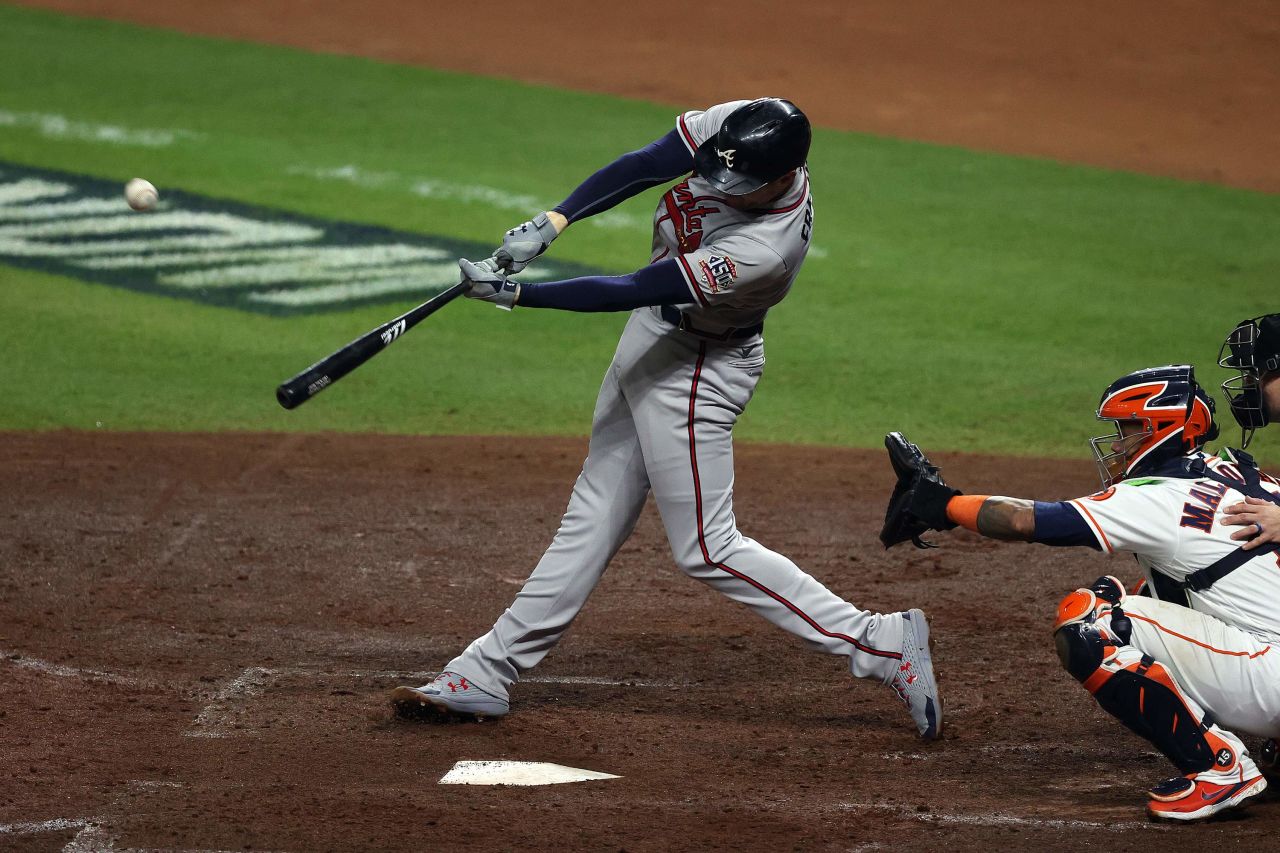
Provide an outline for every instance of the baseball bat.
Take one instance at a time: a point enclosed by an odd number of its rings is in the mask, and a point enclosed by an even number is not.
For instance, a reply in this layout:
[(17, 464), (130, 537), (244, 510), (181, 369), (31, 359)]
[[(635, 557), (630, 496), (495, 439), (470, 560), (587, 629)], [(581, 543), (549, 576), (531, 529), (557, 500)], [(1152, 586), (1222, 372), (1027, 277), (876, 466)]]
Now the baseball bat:
[(279, 385), (276, 391), (277, 402), (287, 410), (294, 409), (337, 381), (376, 355), (421, 321), (461, 295), (469, 289), (469, 282), (463, 281), (438, 294), (415, 308), (377, 327)]

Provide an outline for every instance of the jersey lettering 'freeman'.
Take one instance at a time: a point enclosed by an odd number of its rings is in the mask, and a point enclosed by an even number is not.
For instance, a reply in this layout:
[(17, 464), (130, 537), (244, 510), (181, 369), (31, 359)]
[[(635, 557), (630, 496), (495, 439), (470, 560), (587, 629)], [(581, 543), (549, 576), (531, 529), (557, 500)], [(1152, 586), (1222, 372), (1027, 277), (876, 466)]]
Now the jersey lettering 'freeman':
[(1227, 487), (1221, 484), (1210, 482), (1198, 482), (1190, 489), (1190, 497), (1202, 505), (1194, 504), (1190, 501), (1184, 504), (1180, 525), (1182, 527), (1195, 529), (1210, 534), (1217, 509), (1227, 491)]

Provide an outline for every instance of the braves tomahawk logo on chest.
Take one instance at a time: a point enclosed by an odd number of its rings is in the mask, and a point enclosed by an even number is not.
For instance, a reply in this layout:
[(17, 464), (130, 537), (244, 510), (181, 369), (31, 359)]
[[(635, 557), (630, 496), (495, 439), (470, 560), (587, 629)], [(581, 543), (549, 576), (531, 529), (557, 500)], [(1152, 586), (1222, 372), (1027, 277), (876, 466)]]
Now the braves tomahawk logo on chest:
[(711, 202), (716, 201), (713, 197), (695, 196), (687, 179), (675, 186), (664, 195), (662, 202), (665, 212), (657, 221), (669, 220), (672, 226), (679, 253), (684, 254), (695, 251), (700, 247), (703, 234), (703, 220), (706, 215), (720, 212), (721, 208)]

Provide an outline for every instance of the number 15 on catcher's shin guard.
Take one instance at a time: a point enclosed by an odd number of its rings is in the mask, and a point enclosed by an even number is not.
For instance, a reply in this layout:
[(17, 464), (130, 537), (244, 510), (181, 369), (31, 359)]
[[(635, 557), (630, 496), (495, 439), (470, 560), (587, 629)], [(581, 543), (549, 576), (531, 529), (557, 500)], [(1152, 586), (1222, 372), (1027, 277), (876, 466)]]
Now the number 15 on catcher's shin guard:
[(1149, 791), (1148, 811), (1154, 818), (1186, 821), (1203, 819), (1240, 804), (1264, 790), (1267, 784), (1237, 736), (1217, 726), (1199, 706), (1181, 690), (1169, 671), (1159, 662), (1117, 639), (1101, 626), (1087, 622), (1075, 622), (1061, 626), (1055, 634), (1055, 644), (1065, 667), (1095, 698), (1101, 707), (1132, 731), (1151, 742), (1173, 762), (1183, 776), (1161, 782)]

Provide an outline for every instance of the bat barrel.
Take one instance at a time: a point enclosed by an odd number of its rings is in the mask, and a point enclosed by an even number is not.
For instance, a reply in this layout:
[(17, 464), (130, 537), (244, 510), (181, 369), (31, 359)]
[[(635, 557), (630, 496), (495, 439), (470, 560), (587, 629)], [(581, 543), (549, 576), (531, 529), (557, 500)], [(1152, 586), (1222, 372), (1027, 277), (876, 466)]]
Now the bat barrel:
[(276, 399), (285, 410), (296, 408), (371, 358), (419, 322), (465, 292), (470, 286), (463, 280), (408, 312), (376, 328), (281, 384), (276, 388)]
[(278, 386), (276, 390), (276, 398), (279, 404), (286, 410), (294, 409), (314, 396), (333, 382), (335, 378), (324, 372), (313, 367), (306, 370)]

